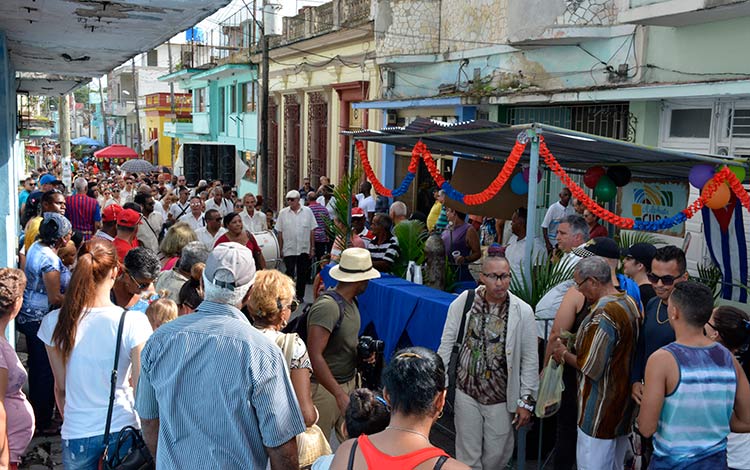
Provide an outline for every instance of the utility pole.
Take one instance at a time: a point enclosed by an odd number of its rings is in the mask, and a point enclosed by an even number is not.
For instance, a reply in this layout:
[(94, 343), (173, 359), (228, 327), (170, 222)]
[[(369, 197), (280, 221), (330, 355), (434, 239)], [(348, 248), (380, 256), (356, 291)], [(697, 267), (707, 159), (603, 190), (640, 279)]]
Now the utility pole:
[(132, 62), (133, 93), (135, 102), (136, 127), (136, 131), (134, 137), (136, 140), (135, 150), (140, 159), (142, 157), (141, 153), (142, 153), (141, 131), (140, 122), (139, 106), (138, 102), (139, 98), (138, 92), (136, 71), (135, 66), (135, 57), (133, 57)]
[(69, 94), (60, 97), (59, 106), (59, 126), (61, 153), (61, 167), (62, 171), (61, 178), (67, 189), (71, 190), (71, 180), (72, 176), (70, 167), (71, 163), (71, 156), (70, 141), (71, 137), (70, 122), (70, 112), (71, 100)]
[[(175, 98), (174, 87), (174, 82), (170, 80), (169, 84), (170, 90), (170, 105), (172, 117), (172, 123), (176, 126), (177, 121), (176, 114)], [(174, 168), (175, 157), (176, 151), (176, 141), (175, 137), (170, 137), (171, 145), (171, 159), (170, 168)], [(173, 73), (173, 61), (171, 47), (171, 42), (167, 40), (168, 52), (168, 58), (169, 74)], [(157, 161), (158, 163), (158, 156)]]
[(261, 70), (262, 80), (261, 97), (260, 130), (261, 138), (259, 142), (260, 171), (259, 192), (264, 198), (270, 197), (269, 192), (271, 186), (268, 180), (271, 173), (269, 166), (268, 144), (269, 134), (269, 115), (268, 111), (269, 105), (269, 52), (267, 31), (265, 14), (268, 0), (263, 0), (263, 23), (261, 27), (261, 36), (262, 58)]
[(101, 77), (99, 77), (98, 82), (99, 86), (100, 106), (101, 117), (103, 122), (104, 142), (105, 147), (109, 145), (109, 137), (107, 121), (106, 117), (105, 104), (103, 96), (103, 93), (101, 81)]

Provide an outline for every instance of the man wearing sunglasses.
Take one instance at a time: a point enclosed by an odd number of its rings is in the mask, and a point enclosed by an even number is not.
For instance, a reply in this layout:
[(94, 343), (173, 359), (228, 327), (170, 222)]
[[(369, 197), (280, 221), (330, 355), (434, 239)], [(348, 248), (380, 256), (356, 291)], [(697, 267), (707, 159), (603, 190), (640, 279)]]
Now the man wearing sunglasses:
[[(646, 363), (651, 354), (675, 340), (675, 333), (669, 322), (669, 316), (667, 312), (669, 299), (675, 285), (688, 279), (685, 254), (680, 248), (671, 245), (657, 249), (651, 263), (651, 270), (647, 275), (656, 293), (656, 297), (652, 298), (646, 306), (641, 332), (636, 350), (636, 355), (630, 378), (633, 399), (639, 406), (643, 395), (643, 382)], [(653, 449), (651, 439), (642, 438), (643, 465), (648, 465)]]

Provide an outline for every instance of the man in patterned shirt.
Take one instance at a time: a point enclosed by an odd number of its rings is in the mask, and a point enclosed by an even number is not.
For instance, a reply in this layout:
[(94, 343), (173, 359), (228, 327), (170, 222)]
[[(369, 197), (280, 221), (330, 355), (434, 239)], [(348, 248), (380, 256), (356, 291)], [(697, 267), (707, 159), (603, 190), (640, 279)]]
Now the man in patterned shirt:
[(321, 260), (326, 254), (330, 252), (330, 241), (326, 231), (326, 220), (330, 219), (327, 209), (316, 201), (317, 197), (315, 192), (311, 191), (307, 193), (307, 205), (312, 211), (318, 226), (314, 231), (314, 246), (316, 260)]
[(392, 219), (387, 214), (378, 213), (373, 216), (371, 227), (371, 232), (373, 237), (371, 240), (365, 239), (365, 246), (371, 255), (374, 268), (381, 272), (389, 273), (400, 254), (397, 238), (391, 234), (393, 223)]
[(576, 335), (575, 352), (569, 351), (561, 339), (557, 339), (553, 355), (558, 362), (565, 363), (578, 370), (578, 432), (576, 454), (577, 468), (581, 470), (622, 469), (629, 442), (627, 437), (631, 427), (634, 403), (630, 398), (630, 370), (634, 360), (641, 318), (639, 308), (633, 299), (623, 292), (619, 292), (613, 285), (609, 266), (603, 258), (596, 256), (580, 260), (573, 275), (576, 286), (592, 307), (590, 312), (583, 320)]

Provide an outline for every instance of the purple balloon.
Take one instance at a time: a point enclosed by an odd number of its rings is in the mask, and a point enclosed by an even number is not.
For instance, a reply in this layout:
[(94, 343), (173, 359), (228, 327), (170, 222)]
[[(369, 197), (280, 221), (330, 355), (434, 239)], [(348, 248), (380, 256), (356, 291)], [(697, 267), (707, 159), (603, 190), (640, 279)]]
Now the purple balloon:
[[(530, 168), (525, 166), (522, 172), (522, 176), (524, 180), (528, 185), (529, 182)], [(537, 182), (540, 182), (542, 178), (542, 174), (541, 170), (538, 170), (537, 177)]]
[(709, 180), (713, 178), (714, 174), (714, 166), (709, 164), (699, 164), (692, 167), (689, 174), (689, 183), (700, 190)]

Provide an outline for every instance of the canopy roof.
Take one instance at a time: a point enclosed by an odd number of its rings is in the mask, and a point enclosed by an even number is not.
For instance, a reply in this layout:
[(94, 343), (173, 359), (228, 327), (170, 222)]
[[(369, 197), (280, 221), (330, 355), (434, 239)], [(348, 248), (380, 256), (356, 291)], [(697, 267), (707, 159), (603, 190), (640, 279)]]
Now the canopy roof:
[[(596, 165), (626, 165), (634, 176), (645, 178), (683, 180), (687, 179), (691, 167), (697, 163), (725, 164), (750, 168), (748, 160), (724, 156), (700, 154), (650, 147), (537, 123), (512, 126), (484, 120), (480, 120), (449, 124), (424, 118), (418, 118), (406, 127), (390, 127), (378, 130), (342, 132), (356, 139), (403, 147), (411, 149), (418, 141), (422, 140), (431, 152), (451, 154), (458, 153), (458, 157), (475, 158), (489, 157), (495, 160), (504, 160), (509, 155), (519, 133), (532, 128), (543, 137), (549, 149), (563, 167), (584, 169)], [(528, 146), (523, 158), (528, 160), (529, 152)]]
[(114, 144), (98, 151), (94, 152), (94, 156), (98, 158), (137, 158), (138, 154), (132, 149), (124, 145), (118, 144)]

